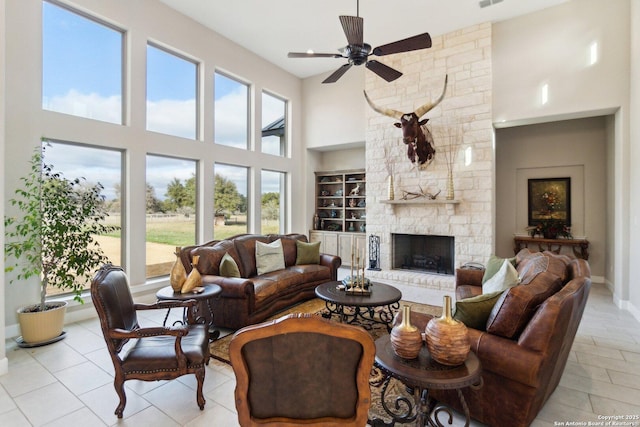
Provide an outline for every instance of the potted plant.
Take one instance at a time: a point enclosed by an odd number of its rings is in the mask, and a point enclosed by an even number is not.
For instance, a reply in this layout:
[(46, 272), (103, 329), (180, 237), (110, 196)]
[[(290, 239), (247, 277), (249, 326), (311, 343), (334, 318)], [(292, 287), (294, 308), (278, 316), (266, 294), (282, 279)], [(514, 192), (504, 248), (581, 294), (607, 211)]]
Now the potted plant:
[(22, 343), (30, 346), (54, 341), (65, 336), (62, 332), (66, 302), (46, 301), (47, 289), (53, 287), (72, 292), (75, 301), (83, 303), (82, 294), (85, 284), (89, 282), (97, 269), (108, 260), (96, 240), (95, 236), (113, 231), (118, 227), (106, 225), (103, 221), (107, 216), (101, 184), (89, 185), (84, 178), (67, 179), (44, 162), (45, 146), (36, 148), (30, 162), (30, 172), (21, 179), (22, 185), (16, 189), (9, 203), (17, 209), (17, 216), (4, 216), (6, 272), (17, 272), (8, 282), (23, 281), (33, 277), (40, 277), (40, 302), (18, 309), (18, 318), (22, 335)]

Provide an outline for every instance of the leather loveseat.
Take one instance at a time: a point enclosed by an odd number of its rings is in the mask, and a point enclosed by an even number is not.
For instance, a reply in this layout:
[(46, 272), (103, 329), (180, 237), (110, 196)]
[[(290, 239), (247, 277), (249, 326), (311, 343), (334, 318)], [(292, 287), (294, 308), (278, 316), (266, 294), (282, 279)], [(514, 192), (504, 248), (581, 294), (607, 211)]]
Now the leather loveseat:
[[(591, 284), (589, 264), (584, 260), (571, 258), (549, 252), (533, 253), (524, 248), (516, 255), (515, 262), (521, 283), (503, 292), (493, 306), (483, 331), (468, 327), (471, 350), (477, 355), (482, 365), (482, 386), (463, 389), (463, 393), (472, 418), (491, 426), (529, 426), (557, 386), (566, 364), (587, 300)], [(459, 270), (456, 275), (456, 301), (482, 294), (483, 270)], [(461, 410), (460, 398), (455, 390), (433, 390), (432, 397), (456, 409)], [(412, 312), (412, 322), (419, 327), (424, 327), (431, 317)]]
[[(308, 243), (306, 236), (302, 234), (268, 235), (242, 234), (223, 240), (216, 240), (200, 245), (183, 247), (179, 255), (188, 274), (192, 268), (191, 264), (194, 256), (199, 256), (197, 267), (202, 277), (203, 284), (219, 284), (223, 292), (218, 296), (209, 300), (214, 324), (219, 327), (234, 329), (261, 322), (276, 313), (295, 304), (315, 297), (315, 286), (326, 282), (337, 280), (337, 270), (341, 264), (341, 260), (338, 256), (319, 254), (318, 262), (314, 264), (296, 264), (298, 252), (296, 242)], [(256, 242), (272, 243), (281, 239), (284, 258), (284, 268), (259, 275), (256, 262)], [(232, 257), (238, 269), (240, 277), (225, 277), (220, 274), (220, 264), (225, 253)]]

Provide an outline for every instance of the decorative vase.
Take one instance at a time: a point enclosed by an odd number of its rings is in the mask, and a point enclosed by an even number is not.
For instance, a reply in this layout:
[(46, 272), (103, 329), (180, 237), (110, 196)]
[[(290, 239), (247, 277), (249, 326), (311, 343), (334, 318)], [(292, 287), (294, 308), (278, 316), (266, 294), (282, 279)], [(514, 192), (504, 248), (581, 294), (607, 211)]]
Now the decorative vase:
[(394, 189), (394, 180), (393, 175), (389, 175), (388, 180), (388, 200), (394, 200), (395, 196)]
[(177, 246), (175, 251), (176, 259), (172, 268), (170, 272), (170, 282), (172, 289), (176, 292), (180, 292), (185, 281), (186, 281), (187, 275), (186, 271), (182, 262), (180, 258), (181, 247)]
[(451, 311), (451, 296), (445, 296), (442, 316), (439, 318), (434, 318), (430, 320), (425, 329), (427, 346), (433, 360), (444, 365), (452, 366), (456, 366), (464, 363), (470, 350), (468, 335), (468, 331), (465, 325), (461, 322), (452, 318)]
[(402, 320), (400, 324), (393, 327), (390, 333), (390, 342), (395, 353), (400, 357), (406, 359), (413, 359), (417, 357), (422, 346), (422, 339), (420, 330), (411, 324), (410, 319), (410, 315), (411, 313), (409, 305), (403, 305), (403, 309)]
[(187, 293), (192, 292), (195, 287), (201, 286), (202, 282), (202, 278), (197, 268), (198, 261), (200, 256), (194, 255), (192, 262), (192, 269), (182, 287), (181, 292), (183, 294)]
[(42, 311), (35, 311), (33, 306), (24, 307), (17, 310), (17, 315), (23, 342), (31, 344), (44, 343), (61, 336), (63, 330), (65, 313), (66, 313), (67, 302), (61, 301), (46, 302), (49, 309)]
[(449, 200), (453, 200), (454, 198), (454, 191), (453, 176), (451, 168), (448, 172), (447, 181), (447, 190), (446, 199)]

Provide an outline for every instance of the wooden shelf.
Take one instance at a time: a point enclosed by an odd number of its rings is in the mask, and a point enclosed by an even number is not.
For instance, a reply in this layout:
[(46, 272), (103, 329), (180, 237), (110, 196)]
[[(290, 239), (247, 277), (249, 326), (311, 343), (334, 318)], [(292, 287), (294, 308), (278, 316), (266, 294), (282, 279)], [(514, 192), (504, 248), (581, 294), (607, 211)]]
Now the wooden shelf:
[(433, 199), (421, 198), (415, 198), (417, 199), (403, 200), (405, 199), (387, 200), (382, 200), (379, 202), (385, 204), (400, 205), (423, 204), (458, 204), (462, 202), (459, 200)]

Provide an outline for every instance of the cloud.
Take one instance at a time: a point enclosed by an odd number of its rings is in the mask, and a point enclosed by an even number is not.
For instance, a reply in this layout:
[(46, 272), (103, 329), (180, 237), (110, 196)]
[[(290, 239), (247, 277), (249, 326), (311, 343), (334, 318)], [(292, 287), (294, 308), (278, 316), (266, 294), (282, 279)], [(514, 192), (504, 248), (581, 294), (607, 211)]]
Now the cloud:
[(74, 89), (72, 89), (63, 96), (44, 97), (42, 104), (43, 109), (113, 123), (122, 124), (122, 107), (121, 96), (117, 95), (106, 97), (101, 96), (96, 93), (83, 94)]

